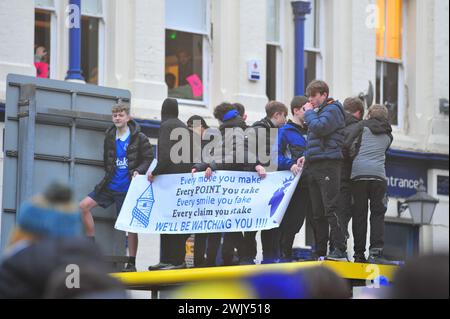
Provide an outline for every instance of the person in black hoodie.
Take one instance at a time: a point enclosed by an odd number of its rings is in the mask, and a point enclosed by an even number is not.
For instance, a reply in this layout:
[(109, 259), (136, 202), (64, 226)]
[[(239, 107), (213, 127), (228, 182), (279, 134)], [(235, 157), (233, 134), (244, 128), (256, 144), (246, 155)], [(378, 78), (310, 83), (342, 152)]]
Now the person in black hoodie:
[[(158, 139), (157, 154), (157, 164), (153, 171), (148, 173), (148, 181), (153, 182), (157, 175), (168, 174), (187, 173), (191, 171), (191, 165), (190, 160), (176, 164), (170, 155), (171, 148), (179, 142), (181, 138), (173, 140), (169, 139), (173, 129), (184, 129), (188, 132), (188, 127), (182, 121), (178, 119), (178, 103), (176, 99), (166, 98), (163, 103), (161, 111), (161, 125)], [(149, 267), (149, 270), (178, 269), (185, 268), (186, 265), (184, 261), (185, 257), (185, 247), (186, 241), (189, 235), (183, 234), (161, 234), (161, 246), (160, 263)]]
[[(285, 124), (288, 113), (288, 109), (283, 103), (275, 101), (269, 101), (265, 107), (266, 113), (266, 117), (254, 123), (252, 127), (255, 128), (257, 139), (258, 142), (258, 134), (261, 134), (260, 130), (265, 130), (266, 137), (265, 148), (266, 155), (272, 154), (275, 147), (278, 149), (277, 144), (277, 137), (270, 134), (272, 129), (277, 129)], [(271, 263), (278, 262), (280, 258), (280, 251), (279, 247), (280, 237), (280, 233), (279, 228), (273, 228), (273, 229), (261, 231), (261, 237), (263, 256), (262, 263)], [(255, 249), (252, 250), (256, 252), (256, 239), (255, 241), (256, 232), (251, 232), (247, 235), (248, 239), (247, 246), (254, 245)], [(247, 257), (250, 261), (256, 257), (252, 255)], [(263, 165), (267, 167), (271, 164), (269, 163), (265, 163)], [(257, 161), (261, 162), (263, 161), (260, 157)], [(260, 155), (260, 151), (258, 148), (258, 155)], [(273, 160), (272, 155), (270, 160)], [(278, 157), (274, 159), (277, 161)]]
[(367, 229), (368, 205), (370, 200), (370, 210), (371, 214), (370, 219), (370, 238), (369, 263), (389, 263), (382, 256), (384, 245), (384, 218), (387, 208), (387, 181), (385, 168), (386, 156), (386, 152), (393, 141), (392, 130), (391, 126), (388, 121), (388, 111), (386, 107), (381, 105), (372, 105), (368, 111), (368, 119), (361, 122), (359, 135), (356, 145), (356, 155), (353, 161), (351, 174), (352, 188), (352, 194), (354, 199), (353, 210), (353, 224), (352, 224), (354, 239), (355, 262), (366, 262), (365, 256)]
[[(95, 235), (94, 222), (92, 215), (91, 210), (97, 206), (106, 208), (115, 203), (117, 215), (119, 214), (130, 184), (132, 178), (139, 174), (143, 175), (146, 173), (153, 159), (153, 152), (152, 147), (146, 135), (140, 131), (140, 125), (130, 118), (130, 109), (128, 105), (122, 104), (113, 105), (112, 112), (112, 118), (113, 124), (106, 132), (104, 143), (104, 162), (105, 176), (90, 194), (80, 202), (81, 215), (87, 236), (93, 239)], [(129, 256), (129, 260), (124, 271), (136, 271), (135, 262), (138, 245), (138, 238), (137, 234), (128, 232)]]
[(360, 129), (358, 124), (362, 119), (364, 115), (364, 106), (362, 100), (357, 97), (350, 97), (345, 99), (343, 105), (345, 113), (345, 128), (343, 129), (344, 139), (344, 144), (342, 150), (343, 158), (341, 170), (340, 191), (338, 202), (337, 216), (338, 216), (340, 225), (347, 240), (349, 238), (348, 225), (352, 215), (351, 208), (352, 203), (351, 186), (350, 178), (354, 154), (352, 154), (352, 147), (354, 140), (355, 132)]

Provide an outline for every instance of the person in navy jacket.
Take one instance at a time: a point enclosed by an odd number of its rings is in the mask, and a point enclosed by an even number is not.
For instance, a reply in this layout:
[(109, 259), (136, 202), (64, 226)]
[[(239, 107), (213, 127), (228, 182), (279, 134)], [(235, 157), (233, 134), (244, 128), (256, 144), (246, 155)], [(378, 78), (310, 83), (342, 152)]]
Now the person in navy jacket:
[[(340, 102), (330, 98), (328, 85), (323, 81), (313, 81), (307, 86), (306, 93), (310, 101), (304, 105), (305, 119), (308, 129), (307, 137), (308, 141), (305, 156), (298, 161), (301, 166), (305, 165), (304, 169), (308, 171), (310, 196), (315, 224), (324, 225), (326, 221), (330, 229), (330, 235), (325, 227), (318, 227), (316, 234), (316, 252), (319, 256), (327, 256), (327, 259), (340, 261), (347, 260), (345, 237), (337, 216), (341, 169), (343, 157), (342, 148), (344, 142), (345, 112)], [(332, 251), (326, 255), (329, 234)]]
[[(291, 112), (294, 120), (289, 120), (286, 124), (279, 129), (278, 138), (278, 170), (290, 170), (295, 175), (299, 174), (301, 169), (296, 162), (303, 156), (307, 146), (306, 136), (307, 134), (307, 128), (304, 119), (304, 112), (303, 107), (309, 100), (304, 96), (295, 96), (291, 102)], [(280, 226), (280, 242), (281, 262), (287, 262), (292, 261), (292, 249), (295, 236), (300, 230), (304, 222), (306, 216), (311, 209), (308, 186), (307, 175), (303, 172), (300, 180), (295, 190)]]

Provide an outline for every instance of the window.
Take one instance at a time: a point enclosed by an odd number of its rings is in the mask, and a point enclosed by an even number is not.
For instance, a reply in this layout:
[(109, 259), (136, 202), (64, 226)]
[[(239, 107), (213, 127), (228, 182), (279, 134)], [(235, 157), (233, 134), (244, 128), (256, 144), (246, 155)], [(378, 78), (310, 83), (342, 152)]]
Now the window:
[(399, 65), (396, 63), (377, 61), (376, 70), (376, 104), (384, 104), (388, 108), (389, 112), (389, 120), (392, 125), (398, 125), (398, 112), (399, 70)]
[(305, 26), (305, 47), (304, 64), (305, 68), (304, 72), (305, 86), (305, 91), (309, 83), (316, 79), (320, 77), (318, 70), (320, 63), (320, 33), (319, 0), (311, 0), (311, 14), (306, 15)]
[(83, 0), (81, 7), (82, 14), (81, 21), (81, 66), (82, 74), (86, 82), (96, 85), (100, 83), (99, 79), (99, 75), (101, 75), (100, 69), (103, 63), (100, 63), (100, 58), (103, 59), (103, 54), (100, 53), (103, 35), (102, 26), (102, 0)]
[(206, 102), (205, 91), (207, 68), (207, 52), (208, 16), (207, 7), (210, 1), (204, 0), (166, 0), (166, 7), (165, 64), (165, 80), (168, 87), (168, 93), (169, 97), (193, 101)]
[(56, 54), (52, 55), (51, 53), (55, 51), (56, 37), (54, 6), (53, 0), (35, 0), (35, 26), (34, 49), (34, 64), (36, 68), (36, 76), (43, 78), (55, 77)]
[(402, 0), (377, 0), (377, 15), (376, 38), (376, 55), (377, 59), (376, 70), (376, 103), (385, 105), (389, 111), (389, 120), (392, 125), (399, 125), (401, 101), (402, 65), (402, 59), (403, 5)]
[(99, 19), (90, 17), (82, 16), (81, 23), (81, 67), (82, 73), (84, 78), (87, 83), (98, 84), (98, 65), (99, 29)]
[(441, 204), (438, 204), (437, 209), (442, 204), (446, 205), (449, 201), (449, 171), (444, 169), (429, 169), (428, 172), (428, 191), (430, 195), (438, 199)]
[(266, 34), (267, 38), (266, 59), (266, 94), (269, 100), (276, 100), (277, 98), (277, 81), (279, 69), (277, 65), (279, 61), (280, 43), (280, 0), (267, 0), (267, 17)]
[(277, 50), (277, 46), (272, 45), (268, 44), (267, 47), (266, 57), (267, 61), (266, 66), (266, 95), (270, 101), (276, 100), (277, 77)]
[(414, 225), (407, 224), (403, 224), (391, 222), (385, 222), (385, 246), (383, 252), (384, 255), (388, 260), (403, 261), (412, 256), (417, 255), (419, 248), (419, 227)]
[(438, 175), (437, 178), (437, 195), (448, 196), (449, 196), (449, 176)]
[(175, 98), (195, 100), (203, 100), (203, 86), (202, 82), (203, 74), (203, 36), (196, 34), (166, 29), (166, 71), (165, 78), (168, 89), (169, 96)]
[(305, 86), (304, 90), (306, 91), (306, 86), (314, 80), (317, 79), (317, 64), (318, 56), (317, 58), (318, 53), (311, 51), (306, 51), (305, 49), (304, 66), (304, 72)]

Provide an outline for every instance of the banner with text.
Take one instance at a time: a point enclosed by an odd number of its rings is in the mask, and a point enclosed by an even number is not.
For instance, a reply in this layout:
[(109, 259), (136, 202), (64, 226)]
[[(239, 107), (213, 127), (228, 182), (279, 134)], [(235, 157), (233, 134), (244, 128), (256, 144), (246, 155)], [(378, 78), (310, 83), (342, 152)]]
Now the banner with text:
[(115, 226), (116, 229), (137, 233), (161, 233), (166, 234), (251, 231), (275, 228), (279, 226), (294, 191), (300, 178), (300, 174), (295, 177), (290, 171), (286, 171), (267, 173), (267, 178), (261, 179), (255, 172), (216, 171), (211, 178), (206, 179), (203, 173), (185, 174), (158, 175), (153, 183), (149, 183), (146, 176), (142, 175), (135, 177), (132, 181)]

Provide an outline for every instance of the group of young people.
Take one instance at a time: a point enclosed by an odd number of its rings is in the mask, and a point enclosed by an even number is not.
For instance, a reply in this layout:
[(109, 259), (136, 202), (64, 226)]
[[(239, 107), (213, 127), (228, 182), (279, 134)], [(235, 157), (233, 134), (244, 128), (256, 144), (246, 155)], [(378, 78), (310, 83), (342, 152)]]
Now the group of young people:
[[(310, 82), (306, 90), (306, 96), (293, 97), (289, 110), (282, 102), (271, 101), (265, 106), (266, 117), (250, 126), (246, 123), (247, 117), (243, 104), (225, 102), (215, 107), (213, 114), (218, 121), (218, 129), (210, 128), (202, 117), (194, 115), (185, 123), (180, 120), (177, 100), (169, 98), (163, 101), (157, 151), (157, 166), (150, 172), (146, 173), (154, 157), (151, 144), (136, 122), (131, 119), (128, 106), (123, 104), (115, 105), (112, 110), (113, 124), (106, 134), (104, 146), (105, 177), (80, 204), (81, 213), (86, 235), (94, 238), (95, 234), (93, 217), (91, 211), (95, 206), (107, 207), (114, 204), (119, 212), (129, 187), (132, 178), (138, 174), (146, 174), (150, 182), (157, 181), (158, 175), (167, 174), (205, 172), (206, 177), (212, 176), (215, 170), (254, 171), (263, 179), (270, 170), (290, 170), (294, 175), (302, 174), (280, 226), (274, 229), (261, 231), (262, 263), (288, 262), (293, 260), (292, 249), (295, 236), (300, 230), (306, 218), (314, 231), (314, 257), (340, 261), (348, 261), (347, 244), (349, 237), (348, 225), (351, 218), (354, 243), (354, 262), (389, 263), (383, 256), (384, 238), (384, 218), (387, 208), (387, 185), (385, 169), (386, 152), (393, 140), (386, 107), (381, 105), (371, 105), (366, 112), (362, 99), (350, 96), (342, 104), (330, 96), (328, 85), (323, 80)], [(242, 264), (254, 264), (257, 252), (256, 231), (195, 234), (194, 253), (194, 267)], [(160, 262), (148, 270), (177, 269), (185, 267), (185, 243), (190, 234), (161, 234)], [(178, 162), (171, 157), (171, 150), (180, 140), (171, 139), (171, 132), (176, 129), (190, 130), (190, 144), (199, 136), (203, 151), (212, 135), (221, 135), (220, 151), (208, 149), (200, 159), (192, 157), (194, 145), (190, 145), (189, 161)], [(135, 271), (138, 240), (137, 234), (128, 233), (129, 261), (124, 270)], [(369, 206), (370, 210), (370, 244), (368, 260), (366, 256), (366, 244)], [(259, 148), (266, 150), (269, 160), (264, 161)], [(247, 134), (254, 130), (256, 138), (251, 140)], [(226, 133), (231, 129), (233, 134)]]

